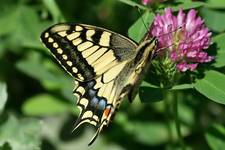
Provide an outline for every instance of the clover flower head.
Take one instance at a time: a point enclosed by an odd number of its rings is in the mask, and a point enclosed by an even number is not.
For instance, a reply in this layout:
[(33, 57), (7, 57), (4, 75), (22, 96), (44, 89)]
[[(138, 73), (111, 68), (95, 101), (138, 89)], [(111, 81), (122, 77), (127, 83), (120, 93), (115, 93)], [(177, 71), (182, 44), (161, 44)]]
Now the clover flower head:
[(204, 26), (204, 22), (201, 17), (197, 16), (197, 10), (191, 9), (186, 15), (181, 9), (176, 16), (172, 14), (172, 9), (166, 8), (163, 15), (157, 14), (153, 23), (150, 29), (150, 34), (153, 36), (158, 37), (159, 49), (167, 49), (168, 54), (172, 61), (176, 63), (177, 69), (179, 71), (184, 72), (188, 70), (194, 71), (199, 63), (203, 63), (212, 61), (214, 57), (208, 55), (204, 50), (208, 48), (211, 42), (211, 34), (208, 28)]

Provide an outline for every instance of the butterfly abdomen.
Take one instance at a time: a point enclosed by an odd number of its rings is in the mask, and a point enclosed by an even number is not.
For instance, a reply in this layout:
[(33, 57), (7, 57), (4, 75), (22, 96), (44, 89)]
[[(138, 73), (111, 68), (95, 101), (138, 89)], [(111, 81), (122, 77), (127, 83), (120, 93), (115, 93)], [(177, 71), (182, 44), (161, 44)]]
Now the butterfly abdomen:
[(129, 77), (127, 84), (127, 88), (130, 88), (128, 94), (128, 98), (131, 103), (133, 99), (134, 99), (138, 92), (139, 86), (141, 83), (143, 78), (146, 73), (152, 59), (155, 51), (157, 47), (157, 39), (155, 38), (153, 38), (142, 42), (138, 48), (137, 47), (138, 51), (137, 54), (133, 61), (131, 63), (134, 69)]

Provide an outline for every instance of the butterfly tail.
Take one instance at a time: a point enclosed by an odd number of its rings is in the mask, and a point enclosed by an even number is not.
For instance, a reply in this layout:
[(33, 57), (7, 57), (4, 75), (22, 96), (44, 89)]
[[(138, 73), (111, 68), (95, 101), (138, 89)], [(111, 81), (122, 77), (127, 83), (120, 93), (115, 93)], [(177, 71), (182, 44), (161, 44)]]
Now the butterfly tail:
[(88, 146), (92, 145), (97, 138), (99, 134), (103, 128), (104, 126), (104, 122), (102, 122), (97, 129), (94, 135), (90, 141), (88, 145)]
[[(85, 124), (85, 120), (81, 120), (81, 116), (79, 116), (79, 117), (76, 121), (72, 130), (73, 133), (77, 128), (79, 128), (84, 122)], [(87, 120), (87, 119), (86, 118), (86, 120)]]

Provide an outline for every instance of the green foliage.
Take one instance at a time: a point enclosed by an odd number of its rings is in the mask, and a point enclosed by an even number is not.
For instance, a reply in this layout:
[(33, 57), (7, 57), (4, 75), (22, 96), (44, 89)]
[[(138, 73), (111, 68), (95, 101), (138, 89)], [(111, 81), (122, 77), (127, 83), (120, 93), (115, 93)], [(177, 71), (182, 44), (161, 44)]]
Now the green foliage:
[(53, 17), (53, 21), (57, 23), (57, 22), (62, 21), (64, 21), (64, 18), (56, 2), (57, 1), (51, 0), (43, 0), (43, 3), (45, 6), (49, 11)]
[(225, 143), (224, 138), (225, 140), (225, 130), (224, 126), (218, 124), (214, 124), (213, 126), (208, 129), (205, 135), (206, 139), (210, 146), (212, 150), (219, 150), (224, 149)]
[[(133, 121), (128, 119), (124, 113), (120, 113), (116, 119), (115, 121), (119, 124), (123, 125), (124, 130), (132, 135), (131, 139), (135, 139), (135, 141), (139, 141), (141, 143), (149, 145), (158, 145), (166, 143), (168, 141), (173, 140), (177, 140), (175, 125), (173, 122), (169, 122), (169, 126), (171, 127), (171, 133), (168, 132), (168, 124), (158, 121), (152, 121), (154, 120), (141, 122), (142, 121)], [(181, 114), (182, 117), (181, 117), (184, 122), (186, 121), (189, 122), (193, 120), (193, 115), (190, 110), (189, 110), (185, 107), (186, 106), (180, 105), (183, 110)], [(186, 136), (190, 134), (190, 129), (184, 124), (182, 124), (182, 132), (184, 136)]]
[(224, 104), (225, 104), (225, 75), (216, 71), (208, 71), (206, 72), (205, 73), (205, 77), (203, 79), (197, 80), (197, 81), (194, 86), (199, 92), (207, 97), (212, 100), (219, 103)]
[(72, 106), (64, 102), (59, 100), (55, 97), (47, 94), (40, 94), (38, 95), (33, 97), (26, 100), (26, 101), (23, 105), (22, 109), (24, 114), (28, 115), (37, 116), (41, 116), (57, 114), (63, 113), (71, 111), (72, 113)]
[(40, 121), (33, 119), (26, 118), (18, 120), (14, 115), (10, 114), (6, 121), (3, 123), (1, 123), (0, 130), (0, 145), (5, 145), (2, 147), (6, 147), (5, 144), (8, 143), (8, 147), (13, 150), (15, 149), (18, 150), (39, 150), (40, 148), (40, 141), (41, 135), (40, 131), (41, 127)]
[[(140, 18), (128, 29), (128, 33), (129, 37), (136, 41), (136, 42), (140, 42), (146, 33), (148, 29), (145, 28), (148, 27), (152, 22), (154, 18), (154, 14), (149, 12), (148, 10), (147, 12), (145, 12), (142, 16), (142, 18)], [(143, 17), (143, 21), (142, 19)]]
[(184, 2), (180, 2), (182, 3), (176, 6), (172, 6), (171, 9), (172, 7), (174, 11), (179, 11), (181, 9), (185, 10), (189, 9), (196, 8), (203, 6), (205, 4), (202, 2), (195, 1), (197, 2), (190, 1), (186, 1)]
[[(9, 7), (6, 12), (1, 13), (1, 19), (0, 24), (1, 28), (0, 30), (0, 34), (3, 35), (7, 36), (7, 41), (9, 45), (10, 43), (9, 47), (11, 46), (14, 51), (19, 48), (17, 46), (21, 47), (22, 46), (24, 47), (41, 48), (41, 45), (39, 41), (39, 35), (40, 33), (47, 24), (47, 22), (43, 23), (39, 21), (39, 18), (37, 12), (35, 12), (33, 8), (20, 4), (16, 5), (11, 5), (7, 7)], [(9, 10), (13, 10), (14, 11), (9, 11)]]
[(145, 9), (144, 10), (148, 8), (135, 2), (131, 0), (118, 0), (123, 3), (124, 3), (133, 7), (137, 7), (141, 9)]
[[(0, 2), (0, 85), (0, 150), (57, 150), (92, 149), (98, 150), (105, 149), (114, 150), (131, 149), (172, 149), (181, 149), (180, 138), (177, 134), (175, 120), (180, 122), (181, 134), (187, 149), (196, 149), (201, 150), (206, 149), (219, 150), (224, 148), (225, 130), (223, 126), (225, 114), (224, 106), (225, 102), (225, 41), (224, 27), (225, 5), (224, 0), (212, 0), (202, 1), (182, 0), (168, 1), (155, 5), (151, 9), (149, 5), (145, 6), (141, 4), (141, 0), (127, 0), (71, 1), (49, 0), (34, 1), (30, 0), (9, 0)], [(68, 75), (61, 69), (48, 50), (43, 46), (39, 40), (40, 35), (43, 30), (56, 23), (66, 21), (90, 24), (111, 29), (125, 35), (128, 34), (134, 41), (139, 42), (147, 32), (145, 25), (149, 27), (153, 21), (156, 12), (162, 13), (165, 7), (171, 7), (175, 11), (181, 9), (187, 10), (193, 8), (197, 9), (212, 33), (213, 40), (208, 52), (215, 56), (215, 60), (211, 64), (201, 65), (199, 71), (178, 77), (180, 82), (176, 83), (171, 89), (162, 89), (157, 78), (151, 71), (151, 67), (140, 87), (139, 93), (131, 105), (125, 99), (115, 118), (106, 130), (102, 132), (94, 145), (88, 149), (87, 144), (93, 134), (89, 127), (84, 129), (80, 128), (71, 134), (74, 123), (79, 112), (76, 106), (76, 99), (72, 93), (74, 87), (73, 78)], [(177, 100), (178, 116), (174, 113), (174, 100)], [(138, 11), (134, 6), (139, 6), (142, 16), (142, 20)]]
[(217, 49), (217, 54), (215, 59), (215, 63), (213, 65), (216, 67), (221, 67), (225, 66), (225, 60), (224, 62), (225, 54), (225, 41), (224, 43), (225, 39), (225, 33), (221, 33), (223, 34), (220, 34), (214, 37), (213, 41), (216, 45)]
[(207, 0), (207, 7), (213, 8), (216, 9), (223, 9), (225, 6), (225, 1), (221, 0), (215, 0), (217, 1), (213, 0)]
[(177, 85), (173, 86), (171, 90), (182, 90), (189, 89), (193, 88), (193, 85), (191, 84), (179, 84), (181, 85)]
[(0, 83), (0, 115), (1, 113), (4, 109), (5, 105), (7, 101), (7, 97), (8, 97), (6, 89), (6, 84), (1, 82)]
[(205, 17), (205, 21), (206, 25), (211, 27), (211, 31), (212, 30), (216, 32), (221, 32), (225, 31), (225, 28), (223, 24), (225, 23), (224, 17), (225, 19), (225, 14), (220, 12), (219, 10), (210, 9), (206, 8), (202, 8), (201, 11), (202, 15), (203, 13)]

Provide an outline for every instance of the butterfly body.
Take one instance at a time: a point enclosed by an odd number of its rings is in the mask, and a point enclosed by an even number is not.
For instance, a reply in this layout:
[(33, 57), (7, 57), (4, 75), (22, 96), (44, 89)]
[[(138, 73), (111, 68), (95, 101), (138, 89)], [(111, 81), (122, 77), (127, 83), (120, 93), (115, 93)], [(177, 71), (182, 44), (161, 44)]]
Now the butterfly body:
[(104, 126), (108, 124), (126, 94), (131, 101), (136, 94), (137, 88), (140, 83), (144, 73), (148, 65), (152, 58), (155, 47), (156, 40), (154, 38), (142, 41), (139, 45), (130, 39), (119, 34), (103, 28), (81, 24), (68, 24), (58, 24), (51, 27), (44, 31), (41, 36), (41, 39), (45, 46), (50, 49), (53, 55), (68, 73), (72, 75), (75, 79), (76, 88), (73, 90), (77, 98), (77, 105), (80, 110), (80, 114), (75, 125), (75, 129), (85, 122), (89, 123), (97, 127), (97, 131), (90, 143), (92, 143)]

